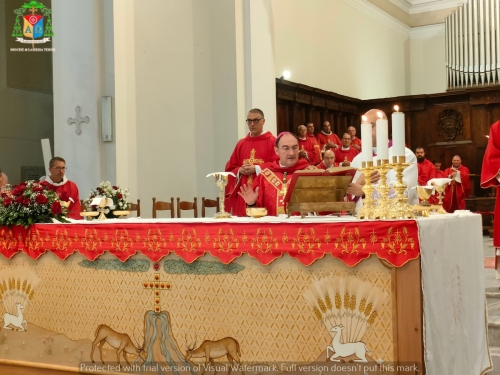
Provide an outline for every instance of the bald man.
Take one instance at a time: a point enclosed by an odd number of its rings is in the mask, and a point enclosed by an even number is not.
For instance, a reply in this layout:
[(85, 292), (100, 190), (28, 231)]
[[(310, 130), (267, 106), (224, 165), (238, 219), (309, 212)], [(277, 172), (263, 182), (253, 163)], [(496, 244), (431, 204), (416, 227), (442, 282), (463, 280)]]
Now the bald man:
[(447, 185), (443, 201), (443, 207), (446, 211), (451, 213), (457, 210), (464, 210), (466, 206), (465, 199), (470, 196), (470, 172), (468, 168), (462, 165), (462, 160), (459, 155), (455, 155), (452, 159), (452, 166), (448, 168), (444, 171), (445, 177), (451, 178), (452, 182)]
[(317, 166), (318, 169), (325, 169), (325, 170), (332, 167), (338, 167), (339, 165), (335, 161), (335, 153), (331, 150), (326, 150), (323, 156), (323, 161), (319, 164)]

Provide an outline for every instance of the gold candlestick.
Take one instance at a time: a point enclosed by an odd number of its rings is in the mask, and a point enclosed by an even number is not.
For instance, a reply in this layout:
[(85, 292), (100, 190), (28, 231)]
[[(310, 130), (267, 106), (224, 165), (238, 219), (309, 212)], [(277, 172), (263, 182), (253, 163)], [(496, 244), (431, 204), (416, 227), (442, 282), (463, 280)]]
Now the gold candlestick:
[(391, 166), (395, 170), (396, 176), (396, 181), (393, 187), (396, 192), (397, 196), (394, 200), (394, 204), (389, 212), (388, 217), (391, 218), (402, 219), (407, 218), (411, 219), (416, 218), (411, 207), (408, 203), (408, 198), (403, 195), (408, 186), (404, 183), (403, 176), (403, 172), (410, 164), (406, 163), (406, 156), (393, 156), (393, 162)]
[(387, 183), (387, 172), (392, 169), (388, 159), (382, 160), (377, 160), (377, 165), (374, 169), (378, 171), (380, 175), (380, 181), (377, 189), (380, 195), (380, 197), (377, 202), (374, 212), (374, 218), (379, 219), (388, 219), (388, 213), (390, 209), (392, 204), (392, 200), (388, 198), (388, 193), (390, 189), (389, 185)]
[(360, 209), (358, 213), (358, 219), (373, 219), (374, 217), (375, 204), (372, 196), (374, 189), (374, 187), (370, 180), (370, 176), (374, 169), (372, 160), (371, 162), (362, 162), (362, 167), (359, 171), (364, 174), (365, 179), (365, 183), (362, 189), (365, 196), (363, 200), (363, 205)]

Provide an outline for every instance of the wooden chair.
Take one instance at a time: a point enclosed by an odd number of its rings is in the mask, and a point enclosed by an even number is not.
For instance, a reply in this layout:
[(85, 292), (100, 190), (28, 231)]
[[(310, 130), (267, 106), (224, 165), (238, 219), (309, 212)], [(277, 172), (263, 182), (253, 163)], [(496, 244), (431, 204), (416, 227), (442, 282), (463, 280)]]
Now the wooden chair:
[(205, 217), (205, 208), (209, 208), (214, 207), (216, 208), (216, 212), (219, 212), (220, 208), (219, 207), (219, 200), (218, 196), (216, 200), (208, 199), (204, 198), (206, 197), (202, 197), (202, 217)]
[(171, 212), (171, 218), (175, 218), (174, 205), (174, 199), (172, 196), (170, 203), (163, 201), (156, 201), (155, 197), (152, 198), (153, 204), (153, 208), (152, 217), (155, 218), (157, 217), (156, 212), (157, 211), (166, 210), (170, 210)]
[(181, 202), (179, 197), (177, 197), (177, 218), (181, 218), (181, 210), (194, 210), (194, 217), (197, 218), (197, 199), (198, 198), (194, 197), (194, 202), (182, 201)]
[(129, 210), (132, 211), (137, 211), (137, 217), (140, 217), (140, 199), (137, 199), (137, 204), (131, 203), (129, 201), (130, 206)]

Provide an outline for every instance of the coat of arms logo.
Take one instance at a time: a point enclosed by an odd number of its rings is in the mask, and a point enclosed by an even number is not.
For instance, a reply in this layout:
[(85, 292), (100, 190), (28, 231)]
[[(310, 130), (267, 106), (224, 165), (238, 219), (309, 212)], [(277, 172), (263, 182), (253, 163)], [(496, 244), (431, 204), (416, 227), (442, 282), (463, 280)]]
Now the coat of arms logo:
[[(32, 44), (33, 48), (35, 44), (41, 44), (50, 42), (53, 35), (51, 15), (52, 14), (52, 10), (41, 3), (36, 1), (30, 1), (14, 11), (16, 18), (13, 31), (12, 36), (16, 38), (16, 42), (28, 44)], [(21, 27), (21, 18), (24, 24)], [(24, 15), (27, 11), (28, 15)], [(41, 12), (43, 15), (37, 13)]]

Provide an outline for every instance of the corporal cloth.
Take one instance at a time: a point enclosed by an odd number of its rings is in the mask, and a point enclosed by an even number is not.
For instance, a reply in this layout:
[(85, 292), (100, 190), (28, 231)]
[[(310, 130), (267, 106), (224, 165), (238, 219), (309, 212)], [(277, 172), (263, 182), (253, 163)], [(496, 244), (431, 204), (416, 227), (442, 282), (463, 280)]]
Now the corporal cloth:
[(75, 183), (69, 180), (64, 176), (62, 181), (60, 183), (56, 183), (51, 180), (49, 176), (47, 176), (44, 181), (52, 185), (52, 189), (56, 192), (61, 199), (65, 201), (69, 201), (70, 203), (68, 207), (68, 217), (72, 219), (78, 220), (82, 218), (80, 215), (81, 209), (80, 199), (79, 194), (78, 188)]
[(450, 176), (454, 172), (458, 172), (454, 180), (446, 187), (445, 194), (443, 201), (443, 208), (448, 212), (453, 212), (456, 210), (464, 210), (466, 206), (465, 198), (468, 198), (470, 195), (470, 172), (468, 168), (462, 165), (457, 168), (452, 167), (448, 168), (444, 171), (445, 177)]
[(236, 216), (246, 216), (246, 206), (244, 201), (237, 193), (241, 184), (252, 183), (258, 174), (246, 175), (238, 175), (239, 168), (245, 164), (250, 164), (258, 166), (263, 169), (269, 164), (278, 159), (274, 149), (275, 145), (275, 138), (270, 132), (266, 132), (257, 137), (253, 137), (249, 134), (238, 142), (229, 160), (226, 164), (225, 171), (234, 173), (238, 178), (236, 179), (230, 175), (226, 189), (225, 210)]
[(491, 126), (488, 142), (483, 160), (481, 176), (481, 187), (483, 188), (496, 187), (495, 219), (494, 222), (493, 234), (494, 236), (493, 241), (494, 247), (500, 247), (500, 200), (498, 199), (499, 191), (499, 184), (498, 175), (500, 172), (500, 120)]

